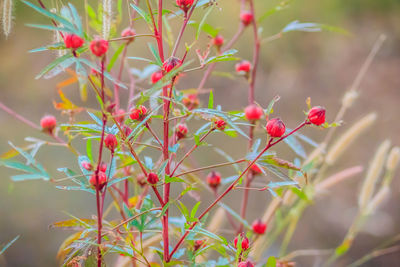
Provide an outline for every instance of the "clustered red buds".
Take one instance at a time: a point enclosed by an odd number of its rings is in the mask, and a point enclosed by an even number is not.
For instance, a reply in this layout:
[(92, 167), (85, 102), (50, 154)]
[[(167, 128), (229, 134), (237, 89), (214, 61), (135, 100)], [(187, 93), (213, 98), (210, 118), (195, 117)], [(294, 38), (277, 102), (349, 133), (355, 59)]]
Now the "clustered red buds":
[(125, 28), (121, 33), (121, 37), (127, 38), (125, 37), (131, 37), (126, 40), (129, 42), (130, 42), (134, 41), (136, 33), (134, 29), (129, 27), (127, 28)]
[(249, 11), (242, 11), (240, 15), (240, 19), (244, 26), (247, 26), (251, 24), (253, 20), (253, 13), (252, 13)]
[(285, 125), (281, 119), (277, 118), (273, 118), (267, 122), (266, 129), (268, 134), (272, 137), (279, 137), (283, 136), (286, 130), (286, 129)]
[(254, 121), (258, 120), (262, 117), (263, 113), (263, 112), (262, 108), (254, 104), (250, 105), (245, 108), (245, 115), (246, 119), (250, 121)]
[(176, 0), (176, 5), (180, 7), (184, 12), (187, 12), (189, 9), (193, 4), (194, 0)]
[(153, 185), (157, 183), (158, 183), (159, 179), (158, 175), (156, 173), (150, 172), (147, 177), (147, 180), (149, 184)]
[(308, 120), (313, 124), (318, 126), (324, 123), (325, 121), (325, 115), (326, 111), (325, 108), (324, 108), (320, 106), (316, 106), (312, 108), (311, 108), (308, 113)]
[(199, 240), (195, 240), (194, 243), (194, 251), (196, 251), (201, 248), (205, 245), (205, 240), (203, 239), (197, 239)]
[(215, 120), (214, 124), (217, 129), (222, 131), (224, 130), (226, 126), (226, 122), (224, 120), (220, 119), (216, 121)]
[(183, 104), (190, 110), (191, 110), (198, 107), (199, 105), (199, 100), (197, 94), (190, 94), (186, 96), (182, 99)]
[(209, 173), (206, 179), (207, 183), (211, 188), (216, 189), (221, 183), (221, 177), (220, 173), (213, 171), (210, 173)]
[(240, 62), (235, 65), (236, 72), (241, 73), (239, 72), (243, 72), (247, 73), (250, 72), (250, 71), (252, 67), (251, 63), (249, 61), (245, 60), (244, 60)]
[(91, 51), (95, 56), (100, 57), (104, 55), (107, 52), (108, 48), (109, 45), (107, 40), (102, 39), (98, 38), (95, 38), (90, 44), (90, 49)]
[(89, 171), (93, 169), (93, 167), (91, 163), (87, 161), (83, 161), (81, 164), (81, 166), (85, 169)]
[(250, 171), (253, 176), (258, 175), (263, 173), (263, 172), (260, 166), (256, 164), (254, 164), (250, 167)]
[(243, 234), (245, 233), (241, 233), (239, 236), (235, 237), (234, 242), (234, 247), (237, 248), (237, 245), (239, 238), (240, 235), (241, 242), (241, 246), (242, 250), (247, 250), (249, 247), (249, 239)]
[(154, 84), (158, 82), (158, 81), (162, 79), (163, 75), (162, 71), (160, 69), (159, 71), (155, 71), (157, 72), (152, 73), (151, 78), (151, 82)]
[(254, 233), (259, 234), (264, 234), (267, 228), (267, 224), (262, 222), (261, 219), (259, 219), (255, 220), (252, 224), (252, 229)]
[(213, 39), (213, 45), (214, 45), (218, 48), (220, 48), (224, 43), (224, 38), (223, 36), (218, 34), (219, 35), (216, 35)]
[(147, 108), (145, 106), (141, 105), (137, 108), (135, 108), (130, 111), (130, 118), (135, 121), (141, 121), (146, 117), (147, 113)]
[(105, 185), (107, 181), (107, 177), (104, 171), (99, 171), (98, 175), (98, 179), (96, 179), (96, 174), (93, 174), (90, 179), (89, 181), (92, 186), (96, 188), (96, 190), (97, 190), (101, 191), (104, 186)]
[(84, 39), (79, 36), (75, 34), (67, 34), (65, 35), (64, 36), (64, 43), (66, 48), (70, 48), (75, 49), (80, 48), (84, 43)]
[(175, 68), (176, 67), (180, 66), (182, 63), (183, 62), (179, 59), (175, 57), (171, 57), (166, 60), (165, 60), (163, 64), (163, 70), (164, 68), (165, 72), (169, 72)]
[(238, 267), (254, 267), (254, 265), (251, 261), (247, 260), (245, 261), (243, 261), (238, 264)]
[(116, 136), (112, 134), (108, 134), (105, 139), (104, 142), (106, 147), (112, 152), (114, 152), (115, 148), (118, 146), (118, 142)]
[(176, 127), (176, 135), (178, 140), (179, 140), (186, 137), (187, 133), (188, 133), (188, 129), (186, 124), (178, 124)]
[(55, 117), (51, 115), (47, 115), (41, 118), (43, 119), (40, 120), (40, 124), (42, 128), (43, 131), (49, 134), (53, 134), (54, 130), (56, 126), (57, 122)]

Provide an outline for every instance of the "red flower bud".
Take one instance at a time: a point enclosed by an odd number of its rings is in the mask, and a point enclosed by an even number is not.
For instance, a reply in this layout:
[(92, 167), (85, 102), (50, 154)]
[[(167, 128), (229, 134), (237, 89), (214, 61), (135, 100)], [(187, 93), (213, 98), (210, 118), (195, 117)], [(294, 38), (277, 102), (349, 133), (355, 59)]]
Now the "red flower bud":
[(261, 168), (256, 164), (253, 164), (250, 168), (250, 172), (251, 172), (253, 176), (260, 174), (264, 173), (263, 172)]
[(176, 0), (176, 5), (180, 7), (184, 12), (187, 12), (189, 8), (193, 5), (194, 0)]
[(262, 117), (263, 113), (263, 109), (258, 106), (254, 104), (250, 105), (245, 108), (245, 115), (246, 119), (250, 121), (254, 121), (258, 120)]
[(272, 137), (280, 137), (283, 135), (284, 135), (286, 129), (285, 125), (282, 121), (282, 120), (278, 118), (275, 118), (268, 121), (266, 127), (267, 133)]
[(139, 174), (137, 177), (137, 181), (138, 185), (142, 187), (146, 185), (146, 178), (144, 174)]
[(98, 179), (96, 179), (96, 175), (94, 173), (91, 177), (89, 181), (92, 186), (94, 187), (98, 190), (102, 190), (102, 189), (107, 181), (107, 177), (105, 173), (105, 172), (100, 171), (98, 174)]
[(182, 99), (183, 104), (190, 110), (191, 110), (198, 107), (199, 105), (199, 100), (197, 94), (190, 94), (186, 96)]
[(252, 223), (252, 228), (254, 232), (254, 233), (259, 234), (264, 234), (267, 228), (267, 224), (263, 223), (260, 219), (256, 220)]
[(56, 126), (57, 122), (55, 117), (51, 115), (47, 115), (41, 118), (43, 119), (40, 120), (40, 124), (44, 132), (51, 134), (52, 134)]
[(140, 121), (141, 121), (146, 117), (147, 113), (147, 108), (144, 106), (142, 105), (137, 108), (131, 110), (130, 118), (135, 121), (135, 120)]
[(215, 189), (220, 185), (221, 181), (221, 177), (220, 173), (213, 171), (210, 173), (209, 173), (206, 179), (207, 180), (207, 184), (212, 188)]
[(155, 71), (157, 72), (152, 73), (151, 78), (151, 82), (154, 84), (158, 82), (158, 81), (162, 79), (163, 75), (162, 71), (160, 69), (159, 71)]
[(135, 33), (134, 29), (133, 29), (129, 27), (125, 29), (121, 32), (121, 37), (131, 37), (126, 41), (130, 42), (134, 41), (136, 33)]
[(218, 48), (220, 48), (224, 43), (224, 37), (218, 34), (219, 35), (216, 35), (213, 39), (213, 44)]
[(120, 109), (114, 112), (114, 117), (118, 123), (119, 122), (121, 125), (124, 121), (125, 115), (125, 111), (124, 109)]
[(224, 130), (226, 126), (226, 122), (224, 120), (220, 119), (221, 120), (218, 120), (214, 122), (215, 126), (217, 129), (222, 131)]
[(199, 240), (195, 240), (194, 243), (194, 251), (196, 251), (201, 248), (205, 245), (205, 240), (203, 239)]
[(64, 35), (64, 43), (66, 48), (70, 48), (75, 49), (80, 48), (84, 43), (84, 39), (83, 39), (79, 36), (75, 34), (68, 34)]
[(103, 162), (101, 164), (100, 162), (100, 167), (99, 168), (100, 172), (104, 172), (104, 174), (107, 170), (107, 164)]
[[(241, 239), (241, 246), (242, 250), (247, 250), (249, 247), (249, 242), (248, 238), (243, 234), (245, 233), (241, 233), (240, 235)], [(239, 237), (238, 235), (234, 240), (234, 247), (237, 248), (237, 245)]]
[(311, 108), (308, 113), (308, 118), (311, 123), (315, 125), (320, 125), (324, 123), (325, 121), (325, 115), (326, 111), (325, 108), (324, 108), (320, 106), (316, 106), (312, 108)]
[(132, 133), (132, 129), (125, 125), (123, 126), (123, 130), (125, 137), (127, 137)]
[(100, 57), (104, 55), (107, 52), (108, 48), (108, 41), (103, 39), (95, 38), (90, 44), (90, 49), (93, 54), (98, 57)]
[(248, 261), (243, 261), (238, 264), (238, 267), (254, 267), (254, 264), (252, 262), (247, 260)]
[(164, 61), (163, 65), (163, 69), (167, 72), (169, 72), (176, 67), (181, 65), (181, 60), (175, 57), (170, 57), (170, 58)]
[(248, 61), (244, 60), (240, 62), (235, 65), (236, 71), (237, 72), (246, 72), (246, 73), (250, 72), (250, 71), (252, 67), (251, 63)]
[(186, 124), (178, 124), (176, 127), (176, 135), (178, 140), (186, 137), (187, 133), (188, 133), (188, 129)]
[(81, 164), (81, 166), (85, 169), (89, 171), (93, 169), (93, 167), (91, 163), (86, 161), (83, 161)]
[(251, 12), (247, 11), (243, 11), (240, 15), (240, 19), (244, 26), (247, 26), (251, 24), (253, 20), (253, 14)]
[(148, 183), (152, 184), (152, 185), (156, 184), (159, 180), (159, 178), (157, 174), (152, 172), (150, 174), (149, 172), (147, 179)]
[(118, 142), (116, 136), (112, 134), (108, 134), (105, 139), (104, 142), (106, 147), (112, 152), (114, 152), (115, 148), (118, 146)]

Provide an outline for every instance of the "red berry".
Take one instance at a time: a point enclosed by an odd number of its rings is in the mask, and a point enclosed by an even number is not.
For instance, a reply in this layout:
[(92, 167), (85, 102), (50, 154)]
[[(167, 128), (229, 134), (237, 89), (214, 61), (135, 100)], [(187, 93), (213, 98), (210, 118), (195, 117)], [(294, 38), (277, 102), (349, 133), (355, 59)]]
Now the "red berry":
[(64, 43), (66, 48), (70, 48), (75, 49), (80, 48), (84, 43), (84, 39), (83, 39), (79, 36), (75, 34), (68, 34), (64, 35)]
[(280, 137), (283, 135), (284, 135), (286, 129), (285, 125), (282, 121), (282, 120), (278, 118), (275, 118), (268, 121), (266, 127), (267, 133), (272, 137)]
[[(243, 234), (245, 233), (241, 233), (240, 235), (241, 239), (241, 246), (242, 250), (247, 250), (249, 247), (249, 242), (248, 238)], [(238, 235), (234, 240), (234, 247), (237, 248), (237, 245), (239, 237)]]
[(90, 49), (95, 56), (100, 57), (104, 55), (107, 52), (108, 48), (108, 41), (103, 39), (97, 38), (95, 38), (90, 44)]
[(215, 189), (220, 185), (221, 181), (221, 177), (220, 173), (213, 171), (207, 176), (207, 183), (211, 188)]
[(254, 121), (258, 120), (262, 117), (263, 113), (263, 109), (258, 106), (254, 104), (250, 105), (245, 108), (245, 115), (246, 119), (250, 121)]
[(217, 129), (222, 131), (224, 130), (226, 126), (226, 122), (224, 120), (220, 119), (221, 120), (218, 120), (214, 122), (215, 126)]
[(126, 40), (128, 41), (129, 42), (135, 41), (134, 40), (135, 36), (136, 34), (134, 30), (135, 29), (133, 29), (129, 27), (125, 29), (121, 32), (121, 37), (132, 37)]
[(315, 125), (320, 125), (324, 123), (325, 121), (325, 115), (326, 111), (325, 108), (324, 108), (320, 106), (316, 106), (312, 108), (311, 108), (308, 113), (308, 118), (311, 123)]
[(159, 180), (159, 178), (157, 174), (152, 172), (150, 174), (149, 172), (147, 179), (148, 183), (152, 184), (152, 185), (156, 184)]
[(104, 142), (106, 147), (112, 152), (114, 152), (115, 148), (118, 146), (118, 142), (116, 136), (112, 134), (108, 134), (105, 139)]
[(115, 110), (114, 117), (116, 120), (116, 121), (120, 123), (120, 124), (123, 123), (125, 116), (125, 111), (124, 109), (120, 109), (116, 111)]
[(147, 108), (144, 106), (142, 105), (137, 108), (131, 110), (130, 117), (133, 120), (142, 121), (146, 116), (147, 112)]
[(43, 119), (40, 120), (40, 124), (44, 132), (46, 132), (50, 134), (52, 134), (56, 126), (57, 122), (55, 117), (51, 115), (47, 115), (41, 118)]
[(163, 69), (167, 72), (169, 72), (176, 67), (181, 65), (181, 60), (175, 57), (170, 57), (170, 58), (164, 61), (163, 65)]
[(247, 26), (251, 24), (253, 20), (253, 14), (251, 12), (247, 11), (243, 11), (240, 15), (240, 19), (243, 24), (243, 25)]
[(105, 173), (107, 170), (107, 164), (103, 162), (100, 164), (99, 171), (100, 169), (100, 171)]
[(178, 124), (176, 127), (176, 135), (178, 140), (186, 137), (187, 133), (188, 133), (188, 129), (186, 124)]
[(81, 166), (85, 169), (89, 171), (93, 169), (93, 167), (91, 163), (87, 161), (83, 161), (81, 164)]
[(158, 82), (158, 81), (162, 79), (163, 75), (162, 71), (160, 70), (161, 71), (157, 71), (153, 73), (152, 72), (151, 78), (151, 82), (154, 84)]
[(253, 164), (250, 168), (250, 172), (251, 172), (253, 176), (260, 174), (264, 173), (263, 172), (261, 168), (256, 164)]
[(205, 240), (203, 239), (199, 240), (195, 240), (194, 243), (194, 251), (196, 251), (205, 245)]
[(180, 7), (183, 11), (187, 12), (187, 11), (193, 4), (194, 0), (176, 0), (176, 5)]
[(105, 173), (105, 172), (100, 171), (98, 174), (98, 179), (97, 181), (96, 176), (94, 173), (91, 177), (89, 181), (92, 186), (94, 186), (97, 190), (101, 190), (104, 186), (107, 181), (107, 177)]
[(246, 73), (250, 72), (250, 71), (252, 67), (251, 63), (248, 61), (244, 60), (240, 62), (235, 65), (236, 71), (237, 72), (246, 72)]
[(183, 104), (190, 110), (191, 110), (198, 107), (199, 105), (199, 100), (197, 94), (190, 94), (186, 96), (182, 99)]
[(238, 267), (254, 267), (254, 264), (252, 262), (247, 260), (248, 261), (243, 261), (238, 264)]
[(252, 228), (254, 232), (254, 233), (259, 234), (264, 234), (267, 228), (267, 224), (263, 223), (260, 219), (256, 220), (252, 223)]
[(224, 37), (218, 34), (219, 35), (216, 35), (213, 39), (213, 43), (216, 47), (220, 48), (224, 43)]

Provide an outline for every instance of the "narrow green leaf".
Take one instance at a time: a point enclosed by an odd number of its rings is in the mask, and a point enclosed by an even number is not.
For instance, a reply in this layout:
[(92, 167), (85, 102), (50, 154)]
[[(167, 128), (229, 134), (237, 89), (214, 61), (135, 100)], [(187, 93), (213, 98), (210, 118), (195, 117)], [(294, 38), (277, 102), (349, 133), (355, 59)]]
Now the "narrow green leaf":
[(17, 236), (12, 240), (5, 245), (0, 251), (0, 255), (2, 255), (14, 242), (18, 240), (20, 236), (19, 235)]

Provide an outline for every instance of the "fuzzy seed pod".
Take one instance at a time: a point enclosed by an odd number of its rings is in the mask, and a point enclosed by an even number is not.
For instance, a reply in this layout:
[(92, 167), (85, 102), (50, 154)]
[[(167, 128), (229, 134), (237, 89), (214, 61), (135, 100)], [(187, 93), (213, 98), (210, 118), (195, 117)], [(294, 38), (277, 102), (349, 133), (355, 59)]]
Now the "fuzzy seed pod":
[(367, 214), (371, 214), (375, 212), (379, 207), (387, 198), (389, 195), (391, 190), (390, 190), (389, 186), (384, 186), (380, 188), (380, 189), (367, 205), (366, 212)]
[(336, 161), (355, 139), (356, 139), (368, 128), (374, 123), (377, 117), (375, 113), (371, 113), (360, 120), (344, 133), (331, 148), (328, 152), (326, 159), (326, 163), (329, 165), (333, 165)]
[(394, 172), (399, 162), (400, 156), (400, 149), (399, 147), (395, 147), (390, 151), (386, 164), (386, 169), (390, 172)]
[(3, 0), (3, 13), (2, 20), (3, 28), (3, 32), (6, 37), (7, 38), (11, 32), (12, 22), (13, 16), (12, 18), (13, 4), (13, 0)]
[(112, 4), (113, 0), (103, 0), (103, 12), (102, 31), (102, 35), (103, 39), (107, 40), (109, 37), (111, 28), (112, 20), (112, 14), (113, 16), (112, 8)]
[(385, 140), (378, 148), (377, 152), (376, 152), (368, 170), (367, 174), (361, 189), (358, 202), (360, 208), (366, 207), (372, 196), (376, 186), (378, 180), (385, 164), (385, 162), (390, 146), (390, 140)]
[(342, 100), (342, 105), (346, 108), (348, 108), (352, 106), (354, 102), (358, 97), (359, 96), (358, 92), (354, 90), (351, 90), (346, 92)]

